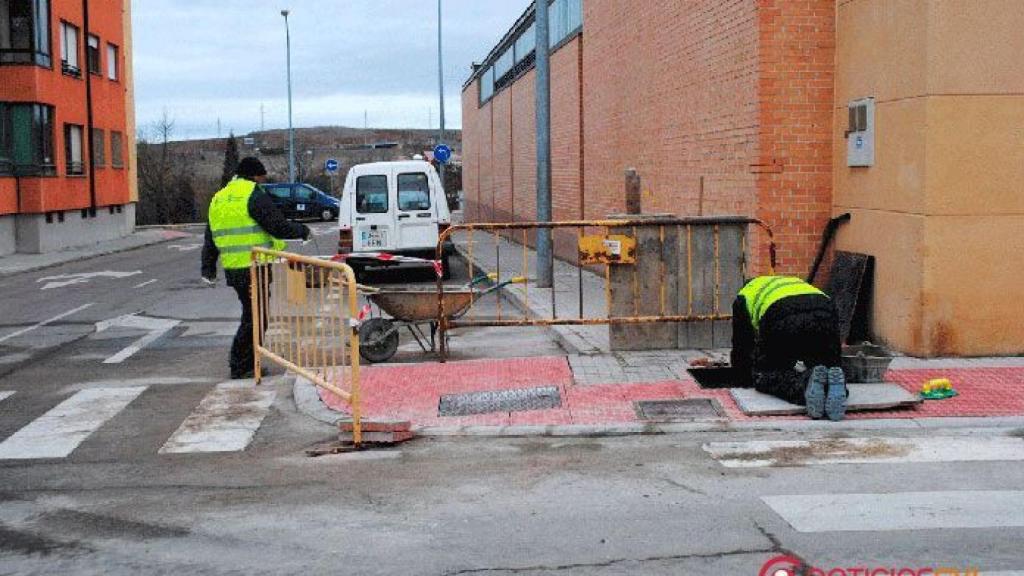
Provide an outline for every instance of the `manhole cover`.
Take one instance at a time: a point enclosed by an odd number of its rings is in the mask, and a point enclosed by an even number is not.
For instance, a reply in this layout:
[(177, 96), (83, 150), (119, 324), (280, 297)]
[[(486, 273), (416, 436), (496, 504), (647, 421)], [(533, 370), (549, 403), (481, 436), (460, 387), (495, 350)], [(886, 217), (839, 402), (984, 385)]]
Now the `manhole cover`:
[(500, 412), (507, 412), (539, 410), (561, 407), (561, 401), (558, 388), (554, 386), (544, 387), (445, 395), (440, 398), (439, 411), (439, 416), (459, 416)]
[(636, 401), (634, 405), (638, 418), (646, 420), (689, 419), (718, 418), (722, 416), (722, 410), (714, 399), (684, 399), (682, 400), (648, 401)]

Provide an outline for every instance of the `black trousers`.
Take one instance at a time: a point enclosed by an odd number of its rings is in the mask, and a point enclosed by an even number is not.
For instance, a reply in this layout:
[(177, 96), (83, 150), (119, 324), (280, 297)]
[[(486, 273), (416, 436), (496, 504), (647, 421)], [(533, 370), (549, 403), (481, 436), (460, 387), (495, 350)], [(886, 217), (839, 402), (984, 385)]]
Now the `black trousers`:
[[(227, 282), (235, 291), (242, 308), (240, 324), (232, 343), (229, 359), (229, 365), (232, 377), (243, 375), (254, 370), (254, 342), (251, 285), (250, 269), (238, 270), (226, 270)], [(267, 322), (265, 309), (263, 325), (265, 330)], [(262, 342), (262, 333), (259, 338)]]
[[(773, 395), (795, 404), (805, 404), (804, 393), (813, 366), (840, 367), (841, 347), (838, 324), (838, 315), (833, 302), (827, 298), (807, 295), (783, 299), (772, 306), (762, 319), (751, 354), (744, 359), (742, 354), (734, 354), (734, 368), (750, 370), (754, 386), (758, 391)], [(794, 371), (793, 367), (799, 361), (805, 365), (806, 371), (801, 374)]]

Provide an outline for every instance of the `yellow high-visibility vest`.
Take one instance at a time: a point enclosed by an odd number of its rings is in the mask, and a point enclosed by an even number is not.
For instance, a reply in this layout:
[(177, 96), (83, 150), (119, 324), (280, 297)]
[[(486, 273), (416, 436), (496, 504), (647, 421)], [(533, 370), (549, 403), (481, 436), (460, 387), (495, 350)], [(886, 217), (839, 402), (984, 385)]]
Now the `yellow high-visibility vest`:
[(757, 330), (761, 320), (773, 304), (787, 297), (802, 295), (818, 295), (827, 296), (819, 289), (799, 278), (782, 276), (761, 276), (750, 281), (739, 293), (745, 300), (748, 313), (754, 328)]
[(250, 215), (248, 209), (249, 200), (256, 188), (256, 183), (242, 178), (235, 178), (222, 189), (216, 193), (211, 202), (209, 212), (209, 223), (214, 243), (218, 248), (220, 261), (224, 269), (247, 269), (252, 263), (252, 247), (260, 247), (282, 251), (286, 245), (284, 241), (275, 238), (262, 229)]

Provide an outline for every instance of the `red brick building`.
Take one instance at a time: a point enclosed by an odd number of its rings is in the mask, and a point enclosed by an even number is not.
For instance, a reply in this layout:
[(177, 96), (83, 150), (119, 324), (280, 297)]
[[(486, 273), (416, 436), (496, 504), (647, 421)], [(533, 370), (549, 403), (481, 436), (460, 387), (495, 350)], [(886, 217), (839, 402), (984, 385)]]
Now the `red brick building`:
[[(833, 79), (835, 0), (697, 0), (685, 2), (590, 0), (555, 0), (550, 7), (553, 51), (551, 56), (552, 182), (554, 219), (601, 218), (624, 210), (623, 171), (635, 167), (643, 178), (643, 211), (693, 215), (749, 214), (769, 221), (777, 230), (782, 271), (806, 272), (831, 209)], [(463, 90), (464, 186), (469, 220), (535, 219), (534, 77), (531, 6), (471, 77)]]
[[(875, 257), (871, 322), (875, 340), (917, 355), (1024, 354), (1024, 310), (1012, 295), (1020, 292), (1020, 258), (1024, 251), (1024, 80), (1019, 61), (1024, 49), (1024, 3), (1019, 0), (695, 0), (679, 1), (555, 0), (549, 4), (552, 23), (551, 84), (554, 218), (599, 218), (624, 210), (623, 170), (634, 166), (643, 178), (643, 211), (693, 215), (747, 215), (763, 219), (777, 231), (781, 272), (804, 275), (813, 259), (822, 229), (830, 215), (850, 212), (853, 218), (837, 234), (835, 247)], [(534, 79), (531, 7), (474, 71), (463, 90), (464, 186), (469, 220), (535, 219)], [(565, 256), (573, 253), (573, 238), (562, 238), (555, 246)]]
[(43, 252), (123, 236), (133, 229), (135, 196), (134, 133), (130, 57), (130, 11), (129, 0), (0, 0), (0, 254), (15, 252)]

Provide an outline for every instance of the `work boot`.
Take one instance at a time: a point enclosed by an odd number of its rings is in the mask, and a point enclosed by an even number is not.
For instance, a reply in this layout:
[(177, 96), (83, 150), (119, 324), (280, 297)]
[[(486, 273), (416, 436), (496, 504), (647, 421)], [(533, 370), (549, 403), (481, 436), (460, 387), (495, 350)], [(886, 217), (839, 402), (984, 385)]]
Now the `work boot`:
[(848, 393), (845, 381), (845, 376), (841, 368), (837, 367), (828, 368), (827, 378), (828, 382), (828, 388), (827, 397), (825, 401), (825, 412), (828, 418), (833, 421), (841, 421), (845, 416), (847, 408), (847, 401)]
[(804, 393), (806, 407), (808, 416), (814, 419), (821, 419), (825, 413), (826, 409), (826, 388), (829, 378), (829, 371), (825, 366), (819, 365), (813, 368)]

